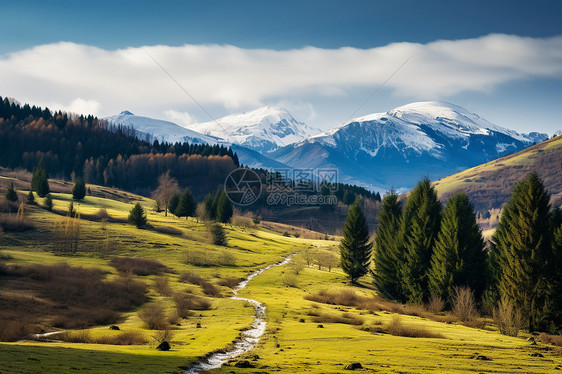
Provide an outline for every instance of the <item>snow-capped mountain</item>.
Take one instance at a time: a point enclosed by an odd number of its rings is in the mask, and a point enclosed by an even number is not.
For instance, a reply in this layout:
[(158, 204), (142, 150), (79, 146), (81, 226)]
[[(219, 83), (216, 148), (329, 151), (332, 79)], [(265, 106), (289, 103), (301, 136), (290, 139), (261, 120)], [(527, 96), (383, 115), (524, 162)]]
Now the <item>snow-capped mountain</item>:
[(240, 145), (261, 152), (262, 154), (293, 143), (299, 142), (307, 138), (320, 132), (321, 131), (308, 126), (304, 123), (297, 120), (286, 110), (275, 106), (267, 106), (249, 112), (229, 115), (214, 121), (196, 124), (189, 126), (192, 130), (211, 136), (221, 138), (230, 143)]
[(140, 137), (144, 137), (148, 135), (160, 141), (166, 141), (172, 143), (179, 142), (218, 144), (221, 141), (215, 137), (202, 134), (197, 132), (180, 126), (172, 122), (136, 115), (128, 111), (122, 111), (119, 115), (115, 115), (103, 118), (108, 122), (114, 124), (132, 128), (139, 133)]
[[(179, 142), (218, 144), (231, 147), (231, 143), (210, 135), (205, 135), (178, 125), (172, 122), (141, 116), (137, 116), (128, 111), (124, 111), (117, 115), (107, 117), (103, 118), (110, 123), (133, 128), (136, 132), (138, 138), (145, 139), (148, 137), (172, 143)], [(232, 145), (233, 152), (236, 152), (241, 163), (250, 167), (270, 169), (287, 168), (289, 167), (254, 150), (249, 149), (242, 146)]]
[(452, 173), (486, 162), (517, 151), (548, 138), (547, 134), (520, 134), (514, 131), (497, 126), (459, 106), (442, 102), (418, 102), (399, 107), (384, 113), (378, 113), (356, 118), (341, 126), (272, 152), (270, 156), (276, 160), (294, 167), (305, 168), (339, 168), (341, 181), (382, 189), (397, 188), (411, 188), (423, 175), (435, 180)]

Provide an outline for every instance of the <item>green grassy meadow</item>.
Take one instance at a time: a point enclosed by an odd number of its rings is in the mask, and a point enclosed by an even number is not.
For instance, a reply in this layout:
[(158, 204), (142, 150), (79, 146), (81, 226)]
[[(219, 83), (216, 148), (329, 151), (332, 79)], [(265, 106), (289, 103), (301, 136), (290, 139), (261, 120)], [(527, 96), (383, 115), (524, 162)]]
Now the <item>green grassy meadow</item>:
[[(133, 203), (89, 196), (74, 205), (84, 217), (80, 221), (80, 251), (74, 255), (63, 256), (53, 254), (51, 245), (55, 221), (63, 219), (72, 195), (53, 192), (54, 213), (41, 208), (42, 199), (36, 198), (39, 206), (26, 206), (26, 215), (35, 224), (35, 229), (19, 233), (3, 233), (0, 239), (1, 262), (12, 266), (67, 264), (74, 267), (97, 268), (103, 271), (107, 280), (119, 278), (118, 271), (110, 264), (113, 256), (155, 259), (169, 268), (164, 274), (172, 290), (185, 292), (208, 300), (212, 304), (209, 310), (194, 310), (191, 315), (172, 325), (171, 351), (156, 351), (155, 331), (147, 329), (139, 315), (149, 304), (162, 303), (168, 316), (175, 312), (172, 298), (156, 291), (156, 275), (131, 277), (148, 285), (148, 300), (144, 305), (122, 314), (118, 325), (121, 331), (112, 331), (107, 324), (86, 329), (90, 335), (101, 337), (136, 331), (148, 342), (140, 345), (116, 345), (83, 343), (23, 341), (0, 344), (0, 373), (65, 373), (78, 371), (92, 373), (178, 373), (210, 352), (227, 347), (252, 323), (254, 308), (246, 302), (231, 300), (232, 289), (220, 283), (226, 279), (243, 278), (256, 269), (278, 262), (290, 254), (318, 248), (336, 251), (338, 242), (330, 240), (317, 240), (289, 237), (256, 225), (249, 227), (225, 225), (228, 247), (211, 245), (205, 224), (192, 218), (185, 220), (153, 211), (153, 200), (137, 197), (147, 212), (151, 229), (138, 229), (124, 222)], [(444, 338), (412, 338), (368, 331), (370, 327), (388, 324), (395, 314), (389, 311), (370, 311), (347, 306), (318, 303), (304, 298), (322, 290), (339, 291), (353, 289), (357, 294), (370, 297), (376, 293), (370, 287), (370, 278), (364, 277), (362, 287), (350, 287), (341, 269), (318, 270), (316, 266), (306, 267), (296, 275), (290, 263), (266, 271), (252, 280), (239, 296), (255, 299), (267, 306), (267, 329), (259, 344), (253, 351), (212, 372), (220, 373), (297, 372), (331, 373), (344, 372), (344, 366), (354, 361), (361, 362), (365, 372), (398, 373), (438, 372), (443, 373), (549, 373), (562, 369), (562, 351), (546, 344), (530, 345), (525, 335), (515, 338), (501, 335), (488, 319), (483, 329), (466, 327), (457, 322), (445, 323), (414, 316), (400, 315), (404, 325), (441, 334)], [(217, 287), (222, 295), (209, 296), (197, 285), (179, 281), (183, 272), (194, 273)], [(318, 314), (352, 320), (361, 320), (361, 324), (314, 322), (313, 317)], [(3, 282), (0, 277), (0, 296), (12, 293), (25, 295), (26, 289), (12, 290), (10, 281)], [(206, 267), (188, 264), (186, 259), (196, 254), (212, 260)], [(96, 214), (101, 207), (112, 217), (107, 222), (85, 219)], [(233, 366), (238, 359), (249, 359), (256, 368), (243, 369)], [(45, 331), (56, 331), (47, 319), (41, 327)]]

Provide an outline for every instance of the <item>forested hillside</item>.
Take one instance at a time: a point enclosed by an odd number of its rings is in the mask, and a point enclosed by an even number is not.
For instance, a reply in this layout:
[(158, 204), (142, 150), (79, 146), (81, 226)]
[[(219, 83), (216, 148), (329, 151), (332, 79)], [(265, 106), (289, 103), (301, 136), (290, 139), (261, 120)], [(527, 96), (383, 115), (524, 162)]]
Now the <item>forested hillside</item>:
[(83, 176), (87, 182), (117, 187), (145, 195), (154, 190), (158, 176), (169, 169), (180, 185), (191, 188), (194, 194), (200, 197), (223, 182), (225, 175), (238, 166), (238, 159), (231, 149), (224, 146), (214, 145), (179, 143), (173, 144), (156, 142), (151, 143), (138, 139), (133, 129), (116, 126), (111, 126), (94, 116), (74, 116), (60, 111), (52, 112), (47, 108), (18, 104), (13, 101), (0, 97), (0, 165), (11, 168), (23, 168), (31, 171), (43, 158), (48, 176), (69, 179), (75, 176)]

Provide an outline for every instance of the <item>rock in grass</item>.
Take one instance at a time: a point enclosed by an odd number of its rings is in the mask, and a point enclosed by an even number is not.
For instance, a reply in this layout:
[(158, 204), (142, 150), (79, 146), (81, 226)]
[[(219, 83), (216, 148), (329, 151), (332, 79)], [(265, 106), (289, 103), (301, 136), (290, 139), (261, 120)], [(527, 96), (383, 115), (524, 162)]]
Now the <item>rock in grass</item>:
[(349, 364), (343, 369), (348, 370), (354, 370), (361, 369), (363, 368), (361, 364), (358, 362), (354, 362)]
[(255, 365), (251, 363), (247, 360), (241, 360), (235, 363), (237, 364), (233, 365), (238, 368), (254, 368), (255, 366)]
[(110, 330), (120, 330), (120, 328), (118, 326), (114, 325), (112, 326), (110, 326)]
[(325, 327), (321, 324), (317, 325), (317, 328), (323, 328)]
[(482, 355), (478, 355), (474, 357), (477, 360), (487, 361), (491, 361), (492, 359), (486, 356)]
[(158, 350), (163, 351), (169, 351), (171, 347), (170, 346), (169, 342), (165, 341), (164, 341), (158, 345), (157, 348)]

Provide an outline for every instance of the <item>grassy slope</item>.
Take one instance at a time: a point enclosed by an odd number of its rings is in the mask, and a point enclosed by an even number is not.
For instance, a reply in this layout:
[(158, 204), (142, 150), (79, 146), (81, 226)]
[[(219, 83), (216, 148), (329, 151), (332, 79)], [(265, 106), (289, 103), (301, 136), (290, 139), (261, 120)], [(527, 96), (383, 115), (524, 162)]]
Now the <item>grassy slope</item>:
[[(500, 335), (497, 331), (475, 329), (456, 324), (445, 324), (410, 316), (400, 316), (404, 324), (423, 327), (433, 332), (441, 333), (446, 339), (411, 338), (365, 332), (354, 326), (345, 324), (323, 323), (324, 328), (318, 328), (308, 315), (312, 305), (319, 305), (323, 312), (340, 315), (344, 312), (364, 319), (367, 326), (376, 322), (387, 323), (394, 315), (387, 312), (378, 312), (374, 315), (354, 308), (319, 304), (303, 299), (306, 294), (328, 288), (332, 290), (347, 287), (345, 278), (342, 273), (305, 269), (298, 277), (298, 288), (284, 286), (281, 280), (283, 273), (288, 271), (287, 265), (269, 270), (250, 284), (242, 293), (245, 297), (250, 297), (266, 303), (268, 310), (268, 332), (258, 348), (248, 357), (258, 354), (257, 369), (238, 369), (230, 365), (216, 371), (221, 373), (277, 371), (288, 372), (341, 373), (344, 366), (354, 361), (360, 362), (365, 368), (383, 373), (416, 373), (429, 372), (452, 373), (480, 372), (493, 373), (548, 373), (562, 366), (562, 358), (540, 348), (532, 346), (523, 338), (513, 338)], [(485, 355), (490, 361), (475, 360), (476, 355)], [(533, 352), (541, 352), (545, 358), (531, 357)], [(367, 289), (362, 289), (365, 294), (372, 293)]]
[(562, 159), (562, 136), (557, 137), (546, 141), (516, 153), (466, 170), (439, 180), (434, 183), (439, 195), (445, 198), (456, 190), (464, 190), (468, 193), (476, 208), (481, 211), (493, 208), (499, 208), (506, 200), (516, 182), (530, 172), (535, 171), (539, 174), (552, 194), (552, 203), (557, 206), (562, 205), (562, 170), (560, 166)]
[[(367, 368), (385, 372), (520, 372), (547, 373), (562, 365), (562, 359), (553, 355), (553, 351), (540, 350), (544, 358), (529, 356), (538, 350), (523, 339), (505, 337), (496, 332), (439, 323), (415, 317), (402, 316), (405, 324), (417, 324), (445, 335), (447, 339), (409, 338), (369, 333), (349, 325), (325, 323), (321, 330), (307, 314), (314, 303), (303, 299), (306, 294), (322, 289), (334, 289), (347, 287), (342, 273), (306, 269), (299, 275), (297, 287), (286, 287), (282, 280), (288, 266), (270, 269), (254, 279), (241, 295), (264, 302), (268, 309), (268, 329), (259, 346), (250, 355), (259, 355), (258, 369), (243, 369), (227, 366), (216, 372), (259, 372), (277, 370), (285, 372), (342, 372), (343, 365), (357, 360)], [(151, 342), (143, 346), (116, 346), (88, 344), (22, 342), (0, 344), (0, 359), (3, 373), (34, 373), (38, 372), (61, 373), (82, 370), (93, 373), (174, 372), (210, 351), (227, 346), (252, 321), (253, 307), (224, 298), (213, 298), (213, 310), (200, 312), (184, 321), (172, 341), (173, 349), (169, 352), (157, 352), (151, 332), (144, 328), (135, 311), (126, 314), (119, 325), (123, 331), (142, 331)], [(236, 259), (236, 266), (197, 268), (183, 262), (187, 250), (194, 248), (216, 253), (222, 249), (206, 243), (206, 232), (204, 226), (192, 220), (186, 221), (150, 212), (150, 222), (182, 228), (183, 236), (172, 236), (134, 228), (122, 223), (108, 223), (104, 231), (100, 222), (83, 221), (81, 231), (87, 240), (111, 237), (119, 243), (116, 255), (156, 258), (174, 270), (169, 276), (173, 289), (191, 288), (200, 295), (198, 287), (177, 282), (177, 275), (183, 271), (191, 270), (216, 283), (218, 277), (242, 277), (252, 270), (310, 246), (333, 247), (335, 242), (289, 238), (269, 231), (236, 227), (227, 228), (231, 251)], [(47, 246), (54, 220), (60, 216), (35, 207), (27, 210), (37, 225), (37, 230), (21, 234), (5, 234), (0, 249), (14, 258), (7, 262), (20, 264), (37, 263), (49, 264), (64, 261), (74, 266), (99, 267), (109, 272), (108, 278), (117, 274), (106, 258), (90, 253), (67, 257), (53, 255)], [(81, 213), (94, 213), (103, 206), (111, 215), (125, 217), (132, 204), (116, 201), (89, 197), (79, 205)], [(326, 313), (340, 314), (344, 312), (364, 318), (366, 324), (389, 321), (392, 315), (383, 311), (374, 315), (351, 308), (317, 304)], [(55, 206), (61, 210), (66, 208), (70, 195), (54, 194)], [(106, 325), (90, 329), (95, 334), (115, 334)], [(492, 361), (480, 361), (473, 358), (478, 354), (488, 356)], [(150, 296), (153, 300), (163, 300), (151, 287)], [(152, 286), (154, 276), (138, 277)], [(153, 202), (144, 198), (143, 204), (149, 208)], [(203, 325), (202, 330), (195, 327), (197, 321)], [(230, 291), (223, 286), (223, 292), (227, 297)], [(373, 292), (367, 289), (359, 289), (365, 294)]]
[[(85, 344), (25, 342), (0, 345), (0, 360), (6, 364), (1, 370), (8, 372), (66, 372), (73, 368), (90, 368), (89, 372), (154, 372), (155, 367), (159, 368), (158, 372), (174, 372), (206, 353), (226, 346), (237, 337), (241, 330), (250, 325), (252, 321), (253, 308), (245, 303), (233, 301), (226, 298), (212, 298), (213, 310), (198, 312), (195, 316), (181, 322), (182, 326), (175, 331), (172, 351), (163, 353), (155, 351), (156, 342), (152, 338), (153, 332), (145, 330), (135, 311), (127, 314), (119, 325), (123, 331), (141, 330), (151, 342), (145, 346), (116, 346)], [(173, 289), (192, 289), (197, 294), (202, 294), (198, 287), (177, 282), (178, 274), (184, 271), (193, 271), (215, 282), (222, 277), (243, 277), (249, 272), (264, 265), (278, 261), (287, 255), (313, 245), (333, 245), (333, 242), (315, 241), (287, 237), (268, 231), (227, 226), (227, 235), (230, 241), (228, 251), (234, 255), (236, 265), (199, 268), (184, 263), (187, 250), (201, 250), (207, 253), (219, 253), (225, 249), (209, 244), (205, 226), (192, 220), (186, 221), (150, 211), (153, 201), (143, 198), (142, 203), (149, 211), (148, 220), (155, 225), (179, 227), (183, 232), (183, 236), (171, 236), (147, 230), (140, 230), (123, 223), (107, 223), (104, 230), (100, 222), (82, 220), (81, 229), (84, 246), (109, 237), (118, 249), (112, 255), (152, 258), (157, 259), (172, 269), (174, 273), (168, 274)], [(54, 220), (61, 219), (60, 215), (48, 212), (39, 207), (27, 207), (27, 213), (37, 226), (36, 230), (15, 234), (6, 232), (1, 240), (0, 250), (13, 258), (5, 261), (9, 264), (50, 264), (65, 262), (73, 266), (97, 267), (109, 272), (108, 277), (118, 274), (106, 258), (100, 258), (91, 244), (91, 252), (73, 256), (56, 256), (50, 252), (49, 243)], [(126, 217), (133, 204), (88, 196), (84, 201), (75, 204), (81, 213), (91, 214), (104, 207), (112, 217)], [(53, 193), (55, 210), (65, 211), (70, 200), (70, 195)], [(135, 277), (149, 283), (151, 300), (164, 299), (151, 288), (154, 277)], [(113, 334), (104, 326), (90, 330), (97, 334)], [(228, 296), (231, 291), (226, 287), (222, 287), (223, 295)], [(202, 330), (195, 327), (197, 321), (203, 325)], [(173, 305), (168, 301), (170, 315)]]

